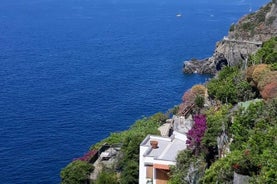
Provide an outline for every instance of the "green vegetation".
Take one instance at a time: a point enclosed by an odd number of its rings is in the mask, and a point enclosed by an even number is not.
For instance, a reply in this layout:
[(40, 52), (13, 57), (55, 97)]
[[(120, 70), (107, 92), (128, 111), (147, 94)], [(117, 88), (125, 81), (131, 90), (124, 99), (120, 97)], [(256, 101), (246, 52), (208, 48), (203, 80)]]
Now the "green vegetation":
[(96, 181), (92, 183), (95, 184), (119, 184), (118, 180), (117, 182), (117, 177), (115, 173), (113, 171), (109, 171), (103, 170), (99, 175)]
[(161, 120), (165, 119), (160, 113), (156, 114), (149, 118), (145, 118), (141, 120), (139, 120), (133, 125), (125, 136), (123, 140), (123, 144), (122, 148), (123, 156), (119, 163), (119, 169), (121, 170), (121, 174), (120, 181), (123, 184), (134, 183), (138, 183), (138, 179), (139, 171), (138, 173), (139, 165), (139, 145), (148, 134), (154, 134), (159, 135), (158, 126), (162, 124)]
[[(190, 132), (191, 136), (197, 137), (196, 141), (191, 141), (188, 136), (189, 144), (197, 143), (193, 150), (189, 145), (187, 150), (182, 151), (178, 156), (176, 166), (171, 168), (169, 184), (195, 183), (232, 183), (234, 172), (251, 177), (250, 183), (276, 183), (277, 179), (277, 137), (277, 36), (273, 38), (264, 43), (259, 51), (250, 56), (250, 60), (248, 68), (244, 71), (239, 66), (233, 67), (225, 67), (211, 80), (206, 84), (207, 88), (202, 85), (196, 85), (184, 93), (182, 100), (182, 104), (176, 106), (166, 114), (158, 113), (150, 117), (146, 117), (137, 121), (126, 131), (111, 134), (110, 136), (91, 147), (92, 153), (100, 148), (105, 144), (111, 145), (118, 144), (122, 145), (118, 160), (113, 167), (113, 169), (104, 168), (93, 183), (98, 184), (103, 184), (107, 183), (116, 184), (121, 184), (138, 183), (139, 175), (139, 145), (148, 134), (159, 134), (157, 128), (164, 123), (170, 114), (175, 114), (183, 112), (190, 104), (196, 104), (193, 113), (203, 114), (201, 116), (205, 117), (205, 124), (197, 126), (194, 125), (195, 131)], [(93, 171), (93, 166), (89, 163), (89, 159), (83, 159), (86, 161), (76, 160), (69, 164), (61, 171), (60, 175), (64, 184), (79, 183), (83, 183), (87, 182), (88, 175)], [(269, 11), (271, 3), (256, 14), (250, 14), (241, 25), (231, 25), (230, 32), (237, 30), (242, 30), (254, 33), (258, 26), (262, 26), (265, 20), (265, 14)], [(220, 153), (218, 138), (224, 133), (227, 137), (227, 143), (225, 143), (224, 154)], [(203, 106), (208, 99), (212, 105), (208, 108)], [(267, 18), (267, 23), (273, 22), (276, 17)], [(261, 100), (253, 100), (259, 98)]]
[(136, 121), (130, 128), (131, 129), (122, 132), (112, 133), (111, 132), (110, 136), (104, 139), (91, 147), (90, 149), (99, 149), (102, 145), (106, 144), (111, 145), (115, 144), (124, 143), (125, 140), (131, 136), (132, 138), (132, 136), (137, 134), (137, 132), (142, 134), (144, 135), (149, 133), (150, 134), (157, 134), (157, 127), (165, 122), (165, 121), (168, 117), (167, 115), (160, 112), (159, 112), (147, 118), (146, 117), (141, 119), (141, 120)]
[[(103, 184), (108, 183), (114, 184), (119, 183), (123, 184), (134, 183), (138, 183), (138, 179), (139, 157), (139, 145), (148, 134), (159, 135), (158, 127), (165, 122), (168, 117), (162, 113), (157, 113), (152, 116), (143, 118), (137, 121), (131, 126), (129, 130), (123, 131), (124, 132), (113, 133), (108, 137), (95, 145), (91, 147), (91, 150), (95, 150), (99, 149), (102, 145), (106, 144), (110, 145), (117, 144), (122, 144), (121, 151), (119, 160), (113, 167), (113, 169), (104, 168), (103, 172), (99, 174), (98, 178), (94, 183), (99, 183)], [(92, 166), (90, 163), (77, 160), (71, 163), (64, 168), (61, 172), (62, 183), (66, 184), (75, 183), (73, 184), (84, 183), (87, 179), (89, 173), (93, 171)], [(120, 172), (120, 178), (117, 177), (117, 172)]]
[(220, 72), (219, 72), (218, 76), (214, 78), (207, 84), (208, 92), (209, 96), (214, 99), (219, 100), (222, 102), (226, 103), (230, 103), (234, 104), (240, 101), (244, 101), (255, 98), (256, 96), (256, 92), (252, 87), (245, 79), (244, 75), (245, 75), (243, 71), (240, 71), (238, 67), (226, 67)]
[[(207, 84), (208, 94), (214, 105), (203, 111), (207, 119), (207, 128), (200, 144), (201, 154), (195, 155), (192, 151), (188, 150), (183, 151), (178, 155), (176, 167), (172, 167), (170, 183), (233, 183), (234, 173), (245, 175), (250, 177), (249, 183), (276, 183), (277, 179), (277, 149), (276, 151), (277, 143), (277, 76), (276, 66), (277, 61), (276, 54), (276, 36), (263, 44), (261, 49), (255, 54), (251, 56), (252, 65), (245, 72), (238, 67), (225, 67), (211, 80)], [(228, 142), (225, 146), (223, 157), (219, 156), (217, 137), (222, 135), (222, 131), (226, 133)], [(183, 95), (183, 100), (189, 101), (191, 94), (191, 89)], [(190, 172), (194, 168), (194, 173)], [(263, 99), (255, 99), (263, 97)]]
[(232, 181), (233, 172), (237, 172), (239, 174), (247, 175), (252, 177), (250, 181), (254, 183), (275, 183), (277, 176), (276, 172), (277, 166), (277, 153), (276, 149), (277, 143), (276, 135), (277, 131), (277, 100), (273, 100), (266, 103), (260, 102), (253, 103), (247, 108), (241, 108), (235, 113), (234, 118), (235, 119), (229, 130), (234, 135), (234, 140), (231, 146), (231, 152), (224, 158), (218, 160), (206, 171), (204, 176), (202, 179), (203, 183), (212, 183), (217, 182), (222, 183)]
[(269, 40), (263, 43), (262, 48), (255, 53), (256, 54), (251, 55), (250, 60), (252, 64), (258, 64), (263, 63), (268, 64), (272, 64), (276, 63), (277, 59), (277, 37), (274, 37)]
[(92, 164), (88, 163), (84, 161), (77, 160), (72, 162), (69, 165), (63, 169), (62, 170), (60, 174), (62, 180), (61, 183), (64, 184), (71, 184), (84, 183), (87, 181), (88, 175), (92, 172), (94, 168), (93, 168)]

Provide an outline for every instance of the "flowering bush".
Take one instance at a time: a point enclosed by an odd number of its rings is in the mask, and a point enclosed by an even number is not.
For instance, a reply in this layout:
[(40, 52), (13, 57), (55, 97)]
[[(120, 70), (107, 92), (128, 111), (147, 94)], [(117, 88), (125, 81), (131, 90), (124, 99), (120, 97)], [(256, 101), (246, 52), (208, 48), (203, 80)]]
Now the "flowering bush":
[(184, 104), (185, 103), (187, 105), (191, 105), (189, 104), (193, 103), (195, 97), (194, 96), (194, 95), (191, 90), (187, 90), (184, 94), (182, 98)]
[(188, 131), (187, 135), (187, 139), (186, 143), (188, 144), (188, 147), (194, 150), (198, 150), (200, 147), (200, 143), (205, 133), (207, 127), (206, 123), (206, 119), (205, 115), (197, 115), (195, 116), (194, 117), (194, 124), (192, 128)]

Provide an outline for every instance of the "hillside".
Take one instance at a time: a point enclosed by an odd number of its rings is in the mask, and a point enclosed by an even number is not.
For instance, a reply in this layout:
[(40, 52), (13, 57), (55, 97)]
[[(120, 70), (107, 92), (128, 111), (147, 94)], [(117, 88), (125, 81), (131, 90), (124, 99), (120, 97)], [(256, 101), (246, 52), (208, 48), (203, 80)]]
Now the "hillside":
[[(111, 184), (128, 183), (139, 183), (139, 147), (144, 138), (149, 134), (159, 134), (158, 127), (166, 123), (166, 119), (173, 115), (181, 116), (187, 107), (193, 107), (190, 113), (194, 120), (192, 127), (187, 133), (187, 148), (178, 154), (176, 165), (170, 168), (170, 173), (166, 171), (170, 184), (205, 183), (277, 183), (277, 103), (277, 48), (276, 25), (276, 1), (273, 1), (260, 10), (243, 18), (236, 24), (232, 26), (227, 37), (217, 44), (216, 52), (209, 60), (203, 61), (219, 70), (216, 76), (205, 84), (199, 84), (184, 92), (182, 103), (170, 110), (165, 114), (159, 113), (139, 120), (128, 130), (117, 133), (113, 133), (107, 138), (92, 147), (90, 151), (82, 157), (75, 160), (61, 171), (62, 183), (107, 183)], [(107, 146), (116, 150), (113, 155), (112, 162), (102, 162), (101, 168), (95, 162), (101, 152)], [(94, 170), (98, 172), (93, 181), (89, 180)], [(239, 49), (234, 53), (230, 48), (230, 47)], [(201, 65), (199, 73), (203, 73), (202, 68), (206, 65)], [(195, 117), (201, 117), (201, 121), (195, 119)], [(211, 66), (208, 71), (213, 71)], [(220, 54), (216, 53), (224, 49)], [(253, 45), (254, 50), (249, 45)], [(254, 26), (250, 25), (252, 21)]]
[[(171, 184), (202, 183), (277, 183), (277, 153), (276, 149), (277, 145), (277, 53), (277, 37), (273, 37), (262, 44), (262, 46), (255, 54), (250, 55), (248, 66), (240, 65), (231, 67), (227, 66), (217, 73), (217, 75), (206, 84), (208, 95), (205, 103), (210, 105), (203, 106), (199, 112), (206, 117), (206, 122), (205, 133), (200, 136), (196, 134), (188, 134), (192, 140), (199, 140), (196, 145), (196, 142), (188, 149), (180, 153), (177, 159), (177, 163), (171, 173)], [(183, 95), (183, 103), (179, 106), (181, 112), (187, 103), (196, 103), (196, 101), (191, 101), (191, 89)], [(197, 132), (197, 121), (191, 132)]]
[(214, 74), (219, 70), (225, 65), (231, 66), (235, 66), (241, 64), (247, 64), (249, 55), (254, 53), (261, 47), (262, 43), (271, 38), (272, 37), (277, 36), (277, 10), (276, 1), (274, 0), (273, 1), (264, 6), (257, 11), (243, 17), (235, 24), (231, 25), (228, 35), (223, 38), (222, 40), (217, 43), (213, 56), (207, 59), (186, 61), (183, 67), (183, 71), (186, 73), (210, 73)]

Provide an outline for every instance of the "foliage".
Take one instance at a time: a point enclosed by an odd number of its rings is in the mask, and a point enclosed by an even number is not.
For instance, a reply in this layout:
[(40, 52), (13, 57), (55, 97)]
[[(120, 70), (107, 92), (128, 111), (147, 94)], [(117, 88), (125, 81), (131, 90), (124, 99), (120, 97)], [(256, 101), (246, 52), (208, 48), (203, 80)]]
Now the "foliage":
[(257, 85), (261, 79), (262, 79), (264, 75), (270, 71), (270, 67), (266, 64), (260, 64), (258, 65), (257, 65), (253, 72), (252, 77), (253, 80)]
[(265, 99), (272, 99), (276, 97), (277, 97), (276, 80), (277, 82), (277, 71), (271, 71), (272, 67), (272, 64), (271, 66), (266, 64), (258, 64), (260, 65), (255, 65), (248, 68), (246, 74), (248, 82), (252, 82), (252, 85), (256, 87), (260, 92), (261, 96)]
[(180, 107), (177, 105), (176, 104), (173, 108), (169, 109), (168, 113), (167, 111), (168, 117), (170, 114), (175, 115), (178, 113)]
[(206, 93), (206, 87), (202, 85), (197, 84), (199, 85), (195, 85), (191, 88), (191, 92), (194, 96), (198, 95), (204, 97)]
[(250, 60), (252, 63), (253, 64), (258, 64), (263, 63), (268, 64), (272, 64), (277, 62), (277, 37), (273, 37), (267, 41), (263, 43), (262, 48), (255, 53), (256, 54), (251, 55)]
[(227, 105), (223, 105), (220, 107), (213, 107), (208, 110), (205, 112), (207, 120), (207, 129), (205, 133), (201, 143), (205, 146), (208, 147), (216, 147), (217, 145), (216, 136), (217, 138), (218, 134), (222, 131), (222, 125), (224, 125), (227, 129), (228, 125), (228, 120), (229, 122), (228, 114), (231, 107), (232, 106), (225, 104)]
[[(237, 173), (242, 175), (246, 175), (250, 176), (257, 175), (259, 172), (260, 168), (259, 166), (255, 164), (255, 159), (254, 159), (252, 154), (250, 150), (249, 149), (245, 149), (245, 150), (240, 151), (236, 151), (240, 154), (236, 157), (237, 158), (232, 160), (232, 169)], [(234, 155), (233, 153), (232, 155)]]
[(88, 176), (93, 170), (93, 165), (83, 161), (77, 160), (73, 162), (72, 162), (68, 165), (61, 171), (60, 176), (62, 180), (61, 184), (81, 184), (85, 182), (88, 178)]
[(246, 109), (242, 107), (238, 110), (234, 116), (234, 121), (231, 127), (231, 132), (234, 136), (235, 137), (233, 142), (231, 146), (232, 149), (242, 149), (242, 147), (243, 143), (247, 141), (248, 137), (249, 137), (250, 131), (255, 125), (256, 119), (258, 119), (261, 115), (261, 109), (262, 109), (264, 105), (263, 102), (254, 102), (256, 103), (251, 103), (247, 109)]
[(183, 103), (179, 105), (179, 113), (184, 111), (184, 110), (186, 107), (192, 105), (190, 104), (195, 104), (199, 111), (204, 105), (207, 88), (203, 85), (197, 84), (199, 85), (195, 85), (190, 89), (185, 92), (182, 98)]
[(194, 95), (191, 91), (191, 89), (189, 90), (187, 90), (184, 94), (182, 98), (183, 103), (187, 105), (189, 105), (193, 103), (194, 101)]
[(171, 175), (169, 183), (172, 184), (179, 184), (186, 183), (186, 176), (191, 162), (195, 162), (196, 160), (196, 158), (191, 150), (182, 150), (178, 155), (176, 161), (176, 166), (172, 166), (171, 171)]
[(252, 75), (253, 75), (254, 70), (256, 69), (257, 65), (253, 65), (251, 66), (246, 69), (246, 78), (248, 82), (251, 82), (253, 79)]
[(125, 164), (124, 166), (124, 170), (122, 171), (121, 176), (120, 183), (123, 184), (131, 184), (131, 183), (133, 184), (138, 183), (139, 175), (139, 163), (138, 165), (137, 160), (128, 160), (130, 161), (123, 163)]
[(168, 118), (168, 116), (160, 112), (159, 112), (155, 114), (150, 117), (149, 119), (153, 121), (153, 122), (164, 123), (165, 123)]
[(123, 142), (125, 135), (126, 137), (127, 131), (122, 131), (124, 132), (111, 133), (109, 137), (106, 138), (94, 145), (92, 145), (90, 149), (93, 150), (93, 149), (97, 149), (101, 148), (102, 145), (106, 144), (111, 145), (121, 143)]
[(116, 174), (110, 171), (102, 171), (98, 176), (96, 181), (92, 183), (95, 184), (119, 184), (118, 180), (117, 182), (117, 178)]
[(267, 100), (268, 99), (272, 99), (277, 97), (277, 82), (274, 82), (270, 83), (266, 85), (261, 93), (262, 97)]
[(194, 103), (199, 109), (203, 107), (204, 107), (205, 99), (203, 96), (199, 95), (198, 94), (195, 98)]
[(270, 66), (270, 67), (272, 71), (276, 71), (277, 69), (277, 61), (276, 63), (272, 63)]
[(207, 85), (209, 97), (214, 98), (223, 102), (226, 102), (234, 104), (240, 101), (243, 101), (251, 99), (256, 96), (255, 95), (255, 91), (252, 89), (251, 85), (246, 82), (244, 77), (244, 73), (240, 71), (237, 67), (226, 67), (218, 73), (218, 77), (211, 79)]
[(266, 85), (277, 81), (277, 71), (270, 71), (268, 72), (264, 75), (263, 76), (259, 81), (257, 85), (258, 89), (261, 91), (263, 90)]
[(188, 148), (192, 149), (192, 150), (196, 151), (196, 155), (197, 154), (200, 148), (200, 145), (202, 138), (203, 137), (207, 127), (206, 124), (206, 119), (205, 115), (197, 115), (193, 117), (194, 121), (194, 124), (190, 130), (188, 131), (187, 135), (187, 139), (186, 143), (188, 144)]
[(205, 174), (203, 178), (201, 178), (200, 183), (229, 183), (231, 184), (233, 179), (233, 176), (232, 163), (235, 161), (233, 160), (237, 161), (237, 159), (233, 159), (240, 153), (236, 151), (234, 151), (225, 157), (216, 161), (217, 162), (213, 163), (211, 167), (205, 171)]
[(218, 160), (212, 164), (210, 168), (206, 170), (205, 174), (200, 183), (232, 183), (233, 171), (242, 174), (252, 176), (251, 183), (275, 183), (277, 178), (276, 169), (277, 171), (277, 152), (276, 148), (277, 144), (277, 99), (266, 102), (258, 102), (250, 104), (247, 108), (239, 108), (237, 112), (235, 113), (234, 122), (231, 127), (231, 130), (234, 135), (234, 140), (231, 146), (231, 152), (224, 158)]
[(104, 139), (91, 147), (90, 149), (99, 149), (103, 144), (107, 144), (111, 145), (116, 144), (120, 144), (124, 142), (125, 138), (129, 136), (129, 134), (131, 134), (137, 131), (142, 131), (144, 134), (148, 132), (148, 131), (154, 134), (158, 134), (158, 130), (157, 129), (160, 124), (165, 121), (167, 116), (159, 112), (159, 113), (154, 114), (154, 115), (147, 118), (146, 117), (142, 119), (137, 121), (133, 124), (129, 130), (124, 131), (115, 133), (111, 133), (110, 136)]
[(246, 16), (237, 24), (235, 28), (236, 28), (235, 31), (241, 35), (243, 35), (244, 38), (252, 38), (256, 35), (260, 33), (264, 28), (266, 25), (266, 28), (270, 27), (274, 19), (272, 15), (271, 16), (267, 16), (267, 13), (271, 11), (270, 10), (272, 5), (272, 3), (268, 3), (267, 5), (263, 7), (259, 10), (254, 13), (254, 12)]
[[(119, 162), (118, 166), (121, 171), (121, 174), (120, 181), (122, 184), (126, 183), (138, 183), (138, 179), (139, 173), (138, 169), (139, 167), (139, 145), (148, 134), (159, 134), (158, 128), (159, 124), (159, 118), (154, 118), (158, 116), (153, 116), (155, 117), (146, 118), (139, 120), (133, 125), (131, 126), (130, 131), (129, 129), (124, 137), (122, 149), (123, 157)], [(152, 120), (157, 120), (155, 121)]]
[[(115, 167), (121, 172), (120, 178), (119, 179), (121, 184), (128, 183), (138, 183), (138, 179), (139, 173), (138, 169), (139, 167), (139, 145), (148, 134), (159, 135), (158, 126), (166, 120), (167, 116), (161, 113), (157, 113), (152, 116), (143, 118), (137, 121), (131, 126), (129, 130), (117, 133), (113, 133), (107, 138), (103, 140), (90, 148), (93, 149), (98, 149), (104, 144), (122, 144), (121, 153), (122, 151), (122, 157), (119, 161)], [(104, 172), (103, 176), (99, 176), (101, 180), (111, 180), (114, 178), (108, 178)]]
[(203, 176), (205, 168), (206, 168), (206, 164), (203, 157), (201, 155), (195, 156), (191, 150), (182, 150), (178, 155), (176, 161), (176, 166), (172, 166), (170, 171), (171, 175), (170, 177), (169, 184), (182, 184), (193, 183), (197, 183), (201, 176)]

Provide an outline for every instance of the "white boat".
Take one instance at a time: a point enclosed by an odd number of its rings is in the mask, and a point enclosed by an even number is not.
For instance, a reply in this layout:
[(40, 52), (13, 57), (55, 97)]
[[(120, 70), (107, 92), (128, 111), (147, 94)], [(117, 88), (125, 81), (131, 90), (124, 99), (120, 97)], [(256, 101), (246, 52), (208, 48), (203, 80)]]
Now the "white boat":
[(181, 17), (182, 15), (183, 14), (180, 13), (176, 14), (176, 17)]

